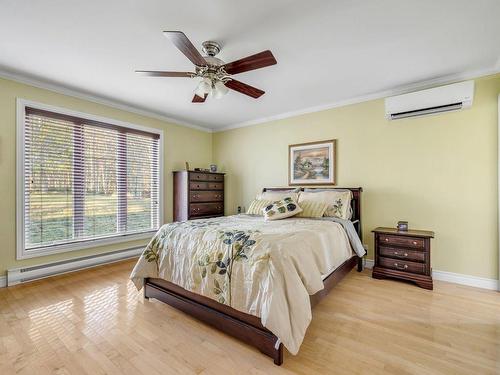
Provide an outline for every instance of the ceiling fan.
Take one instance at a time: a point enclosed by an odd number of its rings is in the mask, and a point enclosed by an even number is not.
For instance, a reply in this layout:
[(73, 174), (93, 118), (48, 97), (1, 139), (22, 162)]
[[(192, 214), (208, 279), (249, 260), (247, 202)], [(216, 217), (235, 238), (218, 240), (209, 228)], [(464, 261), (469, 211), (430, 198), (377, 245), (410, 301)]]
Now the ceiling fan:
[(218, 99), (225, 95), (231, 89), (239, 92), (254, 98), (258, 98), (266, 92), (259, 89), (234, 79), (233, 75), (277, 64), (277, 62), (272, 53), (268, 50), (234, 61), (230, 63), (226, 63), (215, 56), (220, 52), (220, 46), (217, 42), (211, 41), (206, 41), (202, 43), (202, 49), (206, 56), (202, 56), (182, 31), (164, 31), (163, 33), (195, 66), (195, 72), (148, 71), (138, 70), (136, 72), (147, 76), (158, 77), (185, 77), (189, 78), (200, 77), (201, 80), (196, 89), (195, 94), (192, 100), (193, 103), (203, 103), (209, 94), (213, 97)]

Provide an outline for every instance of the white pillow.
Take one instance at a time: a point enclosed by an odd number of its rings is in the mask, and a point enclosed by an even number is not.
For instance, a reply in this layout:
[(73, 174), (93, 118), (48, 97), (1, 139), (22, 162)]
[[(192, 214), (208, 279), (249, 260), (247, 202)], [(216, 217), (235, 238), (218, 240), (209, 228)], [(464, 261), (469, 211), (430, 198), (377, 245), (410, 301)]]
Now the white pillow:
[(328, 207), (323, 216), (332, 217), (340, 217), (338, 218), (349, 220), (352, 215), (350, 204), (352, 196), (352, 192), (349, 190), (333, 190), (329, 191), (307, 192), (300, 192), (298, 203), (309, 201), (318, 202), (323, 202), (328, 203)]
[(293, 216), (303, 211), (302, 210), (295, 200), (291, 197), (285, 197), (284, 199), (274, 202), (263, 209), (264, 216), (265, 220), (277, 220), (282, 219)]

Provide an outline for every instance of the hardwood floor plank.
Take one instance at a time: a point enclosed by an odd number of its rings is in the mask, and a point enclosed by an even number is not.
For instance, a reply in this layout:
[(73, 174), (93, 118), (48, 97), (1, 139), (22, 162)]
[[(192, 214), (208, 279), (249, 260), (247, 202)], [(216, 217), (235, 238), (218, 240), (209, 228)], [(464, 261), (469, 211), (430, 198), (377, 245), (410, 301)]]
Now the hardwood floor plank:
[(500, 374), (500, 293), (436, 281), (432, 292), (402, 282), (372, 279), (368, 270), (361, 273), (352, 272), (313, 310), (313, 319), (299, 354), (295, 357), (286, 352), (284, 365), (279, 367), (255, 349), (212, 328), (183, 313), (155, 300), (146, 301), (127, 278), (135, 262), (127, 261), (8, 288), (0, 289), (0, 374), (61, 374), (124, 374), (128, 375), (147, 374), (305, 374), (309, 375), (330, 374)]

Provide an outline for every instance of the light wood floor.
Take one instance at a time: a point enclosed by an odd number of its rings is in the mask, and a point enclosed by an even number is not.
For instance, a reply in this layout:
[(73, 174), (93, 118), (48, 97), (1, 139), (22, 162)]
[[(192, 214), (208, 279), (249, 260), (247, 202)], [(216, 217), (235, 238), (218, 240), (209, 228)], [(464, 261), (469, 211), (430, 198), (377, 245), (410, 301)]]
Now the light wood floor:
[(242, 374), (500, 374), (500, 293), (437, 282), (433, 293), (402, 282), (372, 279), (368, 270), (360, 274), (353, 271), (315, 308), (313, 320), (298, 356), (285, 354), (284, 366), (274, 366), (272, 360), (245, 344), (219, 332), (158, 301), (145, 301), (127, 278), (134, 263), (129, 261), (0, 290), (0, 374), (5, 375), (13, 373), (36, 375), (50, 374)]

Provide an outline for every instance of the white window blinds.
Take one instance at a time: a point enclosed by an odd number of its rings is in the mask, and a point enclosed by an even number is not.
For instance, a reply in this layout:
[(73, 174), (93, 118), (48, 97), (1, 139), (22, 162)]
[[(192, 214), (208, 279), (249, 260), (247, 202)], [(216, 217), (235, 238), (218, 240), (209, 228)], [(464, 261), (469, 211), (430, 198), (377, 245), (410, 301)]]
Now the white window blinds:
[(157, 230), (159, 225), (159, 135), (134, 129), (56, 113), (25, 106), (24, 133), (24, 221), (24, 249), (34, 251), (64, 244), (77, 243), (110, 237), (123, 236)]

